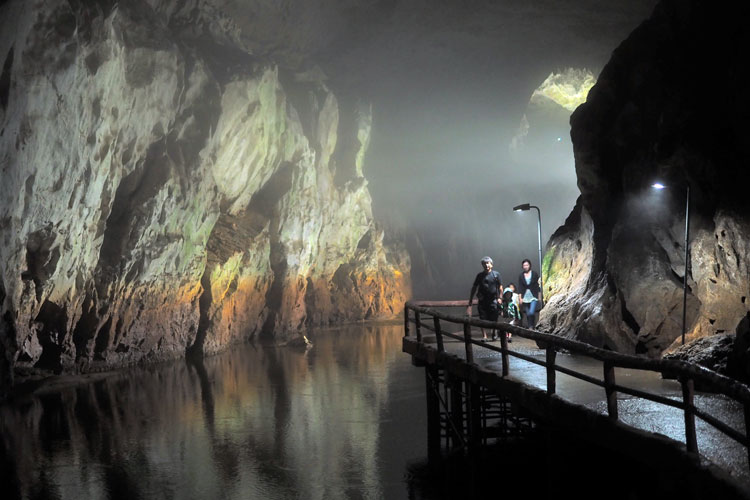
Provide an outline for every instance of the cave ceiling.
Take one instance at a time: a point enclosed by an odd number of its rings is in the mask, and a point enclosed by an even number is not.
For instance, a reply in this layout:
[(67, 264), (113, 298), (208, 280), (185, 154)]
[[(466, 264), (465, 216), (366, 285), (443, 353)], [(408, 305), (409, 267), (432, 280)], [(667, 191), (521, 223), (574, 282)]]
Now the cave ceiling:
[(513, 73), (518, 76), (528, 68), (533, 72), (549, 73), (550, 67), (587, 66), (598, 70), (618, 43), (653, 10), (656, 0), (607, 1), (603, 0), (324, 0), (191, 0), (179, 2), (158, 2), (150, 0), (152, 6), (171, 17), (176, 25), (190, 26), (194, 32), (207, 31), (257, 57), (272, 60), (293, 69), (302, 71), (320, 63), (331, 76), (372, 89), (392, 79), (433, 79), (440, 75), (444, 81), (465, 73), (480, 73), (490, 78)]

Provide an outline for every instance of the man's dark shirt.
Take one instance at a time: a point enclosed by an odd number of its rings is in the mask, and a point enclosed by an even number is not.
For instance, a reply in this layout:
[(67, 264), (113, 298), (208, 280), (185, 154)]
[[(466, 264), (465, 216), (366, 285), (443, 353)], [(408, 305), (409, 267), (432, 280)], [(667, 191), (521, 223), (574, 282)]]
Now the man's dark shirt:
[(477, 288), (477, 297), (480, 303), (486, 303), (494, 301), (500, 296), (501, 279), (499, 273), (493, 270), (487, 273), (483, 272), (478, 273), (471, 288)]

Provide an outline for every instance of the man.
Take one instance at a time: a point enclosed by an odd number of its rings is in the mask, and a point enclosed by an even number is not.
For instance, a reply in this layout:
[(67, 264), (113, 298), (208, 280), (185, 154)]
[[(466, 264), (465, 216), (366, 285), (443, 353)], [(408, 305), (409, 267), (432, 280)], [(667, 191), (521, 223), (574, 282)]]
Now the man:
[(518, 290), (522, 300), (522, 310), (527, 319), (528, 328), (533, 330), (536, 329), (537, 313), (541, 304), (541, 288), (539, 284), (540, 280), (538, 273), (531, 269), (531, 263), (529, 259), (522, 260), (522, 272), (519, 276), (519, 286)]
[[(484, 270), (476, 276), (470, 292), (469, 304), (467, 308), (467, 315), (471, 316), (472, 310), (472, 302), (476, 292), (478, 300), (478, 310), (480, 319), (488, 321), (497, 322), (502, 297), (503, 289), (500, 276), (498, 272), (492, 270), (493, 266), (493, 260), (487, 256), (482, 258), (481, 263)], [(483, 343), (488, 340), (486, 330), (482, 327)], [(492, 335), (492, 340), (496, 340), (496, 334), (493, 328)]]

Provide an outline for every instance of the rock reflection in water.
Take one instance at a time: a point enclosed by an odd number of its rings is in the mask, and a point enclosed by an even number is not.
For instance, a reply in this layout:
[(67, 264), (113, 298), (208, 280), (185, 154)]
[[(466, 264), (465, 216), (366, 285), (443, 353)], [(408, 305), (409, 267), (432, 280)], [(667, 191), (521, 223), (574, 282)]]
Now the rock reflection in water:
[[(421, 370), (414, 370), (400, 350), (402, 330), (395, 326), (355, 327), (316, 335), (314, 349), (306, 352), (285, 348), (242, 346), (199, 363), (183, 362), (120, 372), (96, 382), (35, 395), (0, 408), (2, 440), (2, 482), (19, 498), (320, 498), (408, 496), (403, 478), (407, 457), (425, 457), (423, 377)], [(382, 427), (389, 433), (404, 432), (404, 438), (395, 435), (383, 436)], [(389, 416), (401, 411), (397, 426)]]

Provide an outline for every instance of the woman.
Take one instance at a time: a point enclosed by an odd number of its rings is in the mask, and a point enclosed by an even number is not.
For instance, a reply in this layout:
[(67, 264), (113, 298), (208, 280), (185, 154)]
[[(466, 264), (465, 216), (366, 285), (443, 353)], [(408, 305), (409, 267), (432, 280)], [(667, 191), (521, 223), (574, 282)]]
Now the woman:
[(528, 328), (531, 329), (536, 329), (537, 312), (541, 303), (541, 288), (539, 284), (540, 280), (538, 273), (531, 269), (531, 261), (525, 258), (522, 262), (522, 272), (519, 276), (518, 291), (522, 301), (522, 312), (526, 315)]

